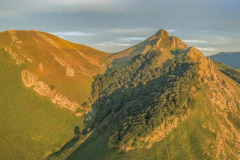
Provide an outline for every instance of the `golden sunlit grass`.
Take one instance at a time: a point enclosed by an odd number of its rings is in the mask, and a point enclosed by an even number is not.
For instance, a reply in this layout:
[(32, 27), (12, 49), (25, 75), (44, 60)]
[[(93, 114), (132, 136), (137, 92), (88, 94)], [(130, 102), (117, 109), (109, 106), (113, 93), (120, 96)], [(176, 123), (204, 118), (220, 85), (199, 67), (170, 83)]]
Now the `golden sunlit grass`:
[(0, 53), (0, 115), (0, 137), (1, 141), (0, 146), (1, 153), (0, 154), (1, 159), (40, 159), (56, 151), (64, 144), (70, 140), (73, 136), (75, 126), (80, 126), (81, 130), (83, 127), (83, 119), (73, 115), (72, 112), (66, 109), (61, 109), (54, 105), (46, 98), (39, 95), (30, 89), (24, 86), (21, 79), (21, 67), (16, 66), (12, 60), (11, 63), (8, 54), (1, 50)]
[[(7, 32), (0, 32), (0, 48), (4, 48), (13, 44), (12, 47), (13, 51), (21, 54), (30, 60), (25, 60), (26, 65), (26, 69), (27, 69), (36, 74), (41, 78), (39, 79), (45, 82), (49, 85), (54, 85), (58, 91), (59, 91), (67, 97), (72, 101), (78, 102), (80, 104), (87, 99), (91, 92), (91, 84), (93, 80), (93, 76), (100, 73), (103, 73), (106, 68), (107, 64), (105, 59), (109, 54), (84, 45), (77, 44), (67, 41), (56, 36), (51, 34), (37, 31), (11, 31), (14, 32), (18, 40), (23, 43), (16, 44), (12, 42), (13, 36)], [(66, 76), (66, 67), (73, 68), (76, 72), (75, 77), (70, 77)], [(59, 59), (65, 63), (63, 65), (55, 59), (56, 55), (58, 59)], [(40, 62), (43, 67), (43, 73), (39, 69)]]

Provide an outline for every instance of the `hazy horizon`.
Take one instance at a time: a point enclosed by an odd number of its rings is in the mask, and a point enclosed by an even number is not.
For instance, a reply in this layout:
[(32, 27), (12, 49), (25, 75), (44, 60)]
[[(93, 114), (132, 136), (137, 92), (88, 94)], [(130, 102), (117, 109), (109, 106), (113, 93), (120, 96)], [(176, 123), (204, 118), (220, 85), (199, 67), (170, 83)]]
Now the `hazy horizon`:
[(54, 34), (70, 41), (90, 46), (106, 52), (117, 52), (125, 49), (149, 37), (162, 28), (168, 31), (172, 35), (179, 37), (190, 46), (194, 46), (202, 51), (205, 55), (209, 55), (220, 52), (240, 51), (240, 1), (236, 0), (222, 1), (224, 0), (212, 0), (211, 2), (207, 0), (185, 0), (181, 1), (175, 0), (166, 1), (160, 0), (151, 0), (147, 1), (141, 0), (132, 0), (128, 1), (124, 0), (94, 0), (90, 1), (84, 0), (79, 1), (75, 0), (66, 1), (60, 0), (49, 0), (47, 3), (42, 0), (38, 0), (34, 1), (26, 0), (19, 1), (15, 0), (0, 0), (1, 4), (0, 9), (0, 31), (11, 30), (38, 30)]

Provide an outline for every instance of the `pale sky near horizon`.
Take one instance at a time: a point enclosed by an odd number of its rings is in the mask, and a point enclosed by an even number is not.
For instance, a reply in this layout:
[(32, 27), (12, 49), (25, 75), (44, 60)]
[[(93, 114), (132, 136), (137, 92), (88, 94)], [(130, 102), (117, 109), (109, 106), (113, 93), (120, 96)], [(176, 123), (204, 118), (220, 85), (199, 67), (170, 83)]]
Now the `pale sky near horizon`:
[(0, 0), (0, 31), (11, 30), (9, 29), (20, 30), (38, 30), (48, 32), (59, 36), (70, 41), (87, 45), (108, 52), (117, 52), (127, 48), (149, 37), (157, 32), (161, 28), (168, 30), (170, 34), (178, 37), (185, 41), (190, 46), (194, 46), (200, 49), (205, 55), (209, 55), (223, 51), (240, 51), (240, 0)]

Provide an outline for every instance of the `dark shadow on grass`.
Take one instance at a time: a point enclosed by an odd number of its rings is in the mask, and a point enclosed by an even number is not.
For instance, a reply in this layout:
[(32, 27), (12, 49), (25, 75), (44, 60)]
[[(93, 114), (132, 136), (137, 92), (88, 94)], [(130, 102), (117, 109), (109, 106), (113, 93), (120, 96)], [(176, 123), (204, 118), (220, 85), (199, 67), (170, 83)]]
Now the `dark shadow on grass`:
[(79, 126), (75, 126), (74, 129), (74, 137), (68, 142), (63, 146), (62, 146), (60, 150), (50, 155), (47, 159), (52, 159), (50, 158), (56, 157), (62, 153), (63, 152), (71, 148), (79, 141), (80, 135), (81, 134)]

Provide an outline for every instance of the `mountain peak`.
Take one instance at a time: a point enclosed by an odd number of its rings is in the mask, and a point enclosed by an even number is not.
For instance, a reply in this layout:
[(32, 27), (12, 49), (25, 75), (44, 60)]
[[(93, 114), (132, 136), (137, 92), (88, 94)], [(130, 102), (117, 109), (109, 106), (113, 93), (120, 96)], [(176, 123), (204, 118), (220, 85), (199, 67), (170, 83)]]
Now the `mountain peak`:
[(154, 35), (159, 36), (163, 36), (170, 37), (170, 36), (169, 32), (165, 31), (167, 30), (161, 29)]
[(188, 48), (187, 44), (186, 44), (180, 39), (174, 36), (171, 36), (166, 30), (162, 29), (160, 29), (157, 33), (145, 40), (125, 50), (112, 55), (110, 58), (110, 61), (114, 61), (111, 65), (111, 66), (116, 67), (120, 67), (125, 65), (135, 56), (140, 54), (144, 54), (151, 50), (157, 50), (164, 53), (165, 60), (173, 55), (170, 54), (171, 50), (179, 50), (177, 49), (185, 50)]

